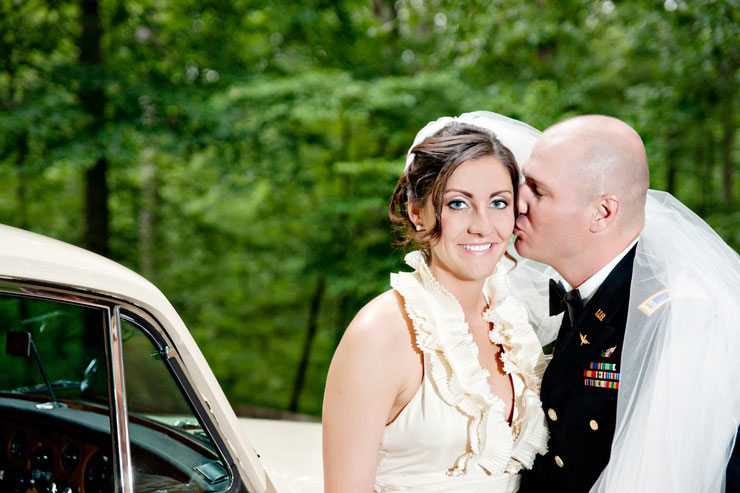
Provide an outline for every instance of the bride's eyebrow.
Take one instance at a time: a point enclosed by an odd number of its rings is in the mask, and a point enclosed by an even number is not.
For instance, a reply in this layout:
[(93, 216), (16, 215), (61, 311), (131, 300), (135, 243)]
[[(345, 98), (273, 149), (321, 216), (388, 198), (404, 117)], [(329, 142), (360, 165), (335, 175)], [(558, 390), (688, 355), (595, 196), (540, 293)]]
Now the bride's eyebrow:
[[(445, 194), (454, 192), (455, 193), (459, 193), (466, 196), (466, 197), (473, 198), (473, 194), (464, 190), (458, 189), (446, 189)], [(507, 194), (512, 194), (512, 189), (503, 189), (492, 193), (488, 197), (493, 197), (497, 195)]]
[(444, 191), (445, 194), (454, 192), (455, 193), (459, 193), (466, 196), (466, 197), (473, 198), (473, 194), (469, 192), (464, 190), (451, 188)]
[(489, 195), (489, 197), (493, 197), (499, 195), (509, 194), (509, 195), (513, 194), (513, 191), (510, 189), (502, 189), (502, 190), (494, 192)]

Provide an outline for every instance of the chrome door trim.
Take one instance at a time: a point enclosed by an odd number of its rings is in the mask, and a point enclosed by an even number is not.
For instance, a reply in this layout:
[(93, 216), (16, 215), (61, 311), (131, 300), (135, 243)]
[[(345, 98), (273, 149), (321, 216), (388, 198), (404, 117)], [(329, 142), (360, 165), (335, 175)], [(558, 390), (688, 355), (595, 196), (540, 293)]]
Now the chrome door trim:
[(111, 390), (114, 427), (117, 431), (113, 436), (115, 453), (118, 459), (116, 470), (117, 481), (115, 482), (116, 490), (125, 493), (133, 493), (133, 474), (129, 436), (127, 404), (123, 360), (121, 323), (120, 314), (120, 308), (117, 304), (113, 309), (112, 314), (109, 310), (109, 324), (110, 328), (108, 341), (111, 366), (112, 386)]

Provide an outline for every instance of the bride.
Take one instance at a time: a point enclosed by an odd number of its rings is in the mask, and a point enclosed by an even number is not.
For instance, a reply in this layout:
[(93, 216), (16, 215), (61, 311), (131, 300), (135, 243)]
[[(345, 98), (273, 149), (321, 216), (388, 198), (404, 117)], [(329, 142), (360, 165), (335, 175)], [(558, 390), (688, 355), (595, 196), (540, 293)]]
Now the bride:
[(516, 264), (506, 252), (514, 225), (519, 177), (516, 159), (525, 159), (538, 133), (524, 124), (486, 111), (433, 121), (420, 131), (407, 158), (407, 166), (395, 189), (390, 206), (391, 219), (403, 229), (406, 243), (420, 247), (404, 259), (414, 271), (391, 274), (391, 289), (368, 303), (351, 322), (335, 353), (328, 373), (323, 410), (325, 492), (396, 491), (514, 492), (518, 489), (520, 468), (530, 468), (536, 454), (546, 453), (547, 432), (539, 398), (540, 379), (545, 366), (543, 352), (522, 305), (508, 293), (507, 275)]

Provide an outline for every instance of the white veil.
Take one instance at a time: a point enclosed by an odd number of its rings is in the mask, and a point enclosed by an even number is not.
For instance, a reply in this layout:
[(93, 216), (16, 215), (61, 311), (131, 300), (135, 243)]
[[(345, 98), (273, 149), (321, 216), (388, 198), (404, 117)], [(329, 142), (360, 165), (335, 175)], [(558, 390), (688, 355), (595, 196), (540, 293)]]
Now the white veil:
[(627, 323), (622, 356), (616, 428), (610, 462), (591, 491), (604, 492), (724, 492), (725, 469), (732, 450), (740, 413), (740, 257), (702, 220), (668, 193), (650, 190), (646, 207), (646, 224), (638, 243), (634, 264)]
[[(551, 317), (549, 313), (549, 279), (563, 280), (561, 276), (552, 268), (544, 264), (521, 258), (515, 251), (512, 241), (508, 249), (509, 254), (517, 260), (517, 265), (508, 273), (507, 280), (512, 293), (526, 305), (532, 324), (542, 344), (547, 344), (556, 338), (562, 315)], [(501, 143), (513, 153), (520, 169), (523, 162), (528, 159), (534, 145), (541, 132), (525, 123), (490, 111), (476, 111), (462, 114), (457, 117), (442, 117), (429, 123), (418, 132), (407, 156), (406, 169), (413, 161), (414, 155), (410, 151), (425, 139), (435, 134), (447, 125), (455, 121), (478, 127), (493, 133)]]

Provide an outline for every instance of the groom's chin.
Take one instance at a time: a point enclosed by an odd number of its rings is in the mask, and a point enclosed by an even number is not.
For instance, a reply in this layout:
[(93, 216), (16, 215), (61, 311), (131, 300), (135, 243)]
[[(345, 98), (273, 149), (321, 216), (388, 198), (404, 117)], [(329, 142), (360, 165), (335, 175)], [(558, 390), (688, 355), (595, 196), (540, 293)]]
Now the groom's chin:
[(534, 254), (529, 247), (527, 241), (518, 235), (515, 240), (513, 244), (516, 251), (518, 255), (522, 257), (527, 259), (536, 260), (533, 256)]
[(519, 255), (525, 258), (529, 258), (526, 254), (527, 249), (525, 240), (523, 240), (521, 236), (517, 235), (513, 243), (513, 245), (518, 255)]

